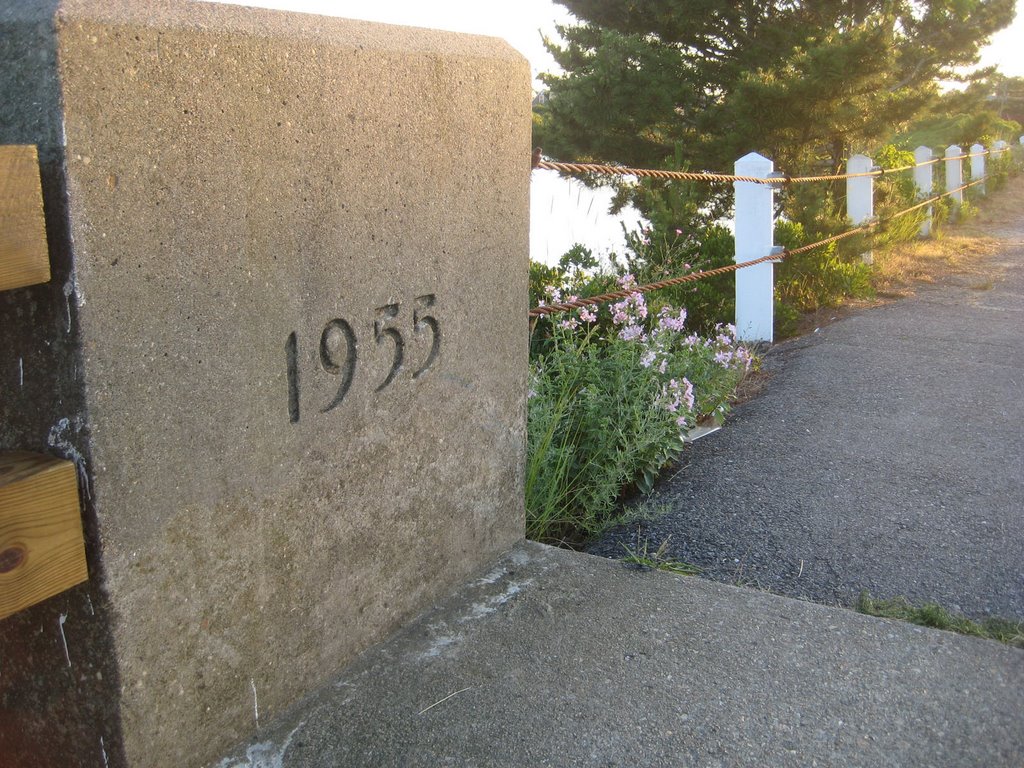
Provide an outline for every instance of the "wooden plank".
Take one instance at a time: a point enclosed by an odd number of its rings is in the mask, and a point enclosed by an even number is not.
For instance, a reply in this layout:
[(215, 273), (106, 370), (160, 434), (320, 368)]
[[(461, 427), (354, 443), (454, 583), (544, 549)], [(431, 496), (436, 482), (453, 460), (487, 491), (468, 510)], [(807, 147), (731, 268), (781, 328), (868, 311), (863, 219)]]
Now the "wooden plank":
[(72, 462), (40, 454), (16, 451), (0, 454), (0, 619), (40, 602), (88, 579), (80, 511), (76, 467)]
[(0, 145), (0, 290), (4, 290), (48, 282), (51, 277), (43, 211), (42, 194), (36, 147), (29, 145)]

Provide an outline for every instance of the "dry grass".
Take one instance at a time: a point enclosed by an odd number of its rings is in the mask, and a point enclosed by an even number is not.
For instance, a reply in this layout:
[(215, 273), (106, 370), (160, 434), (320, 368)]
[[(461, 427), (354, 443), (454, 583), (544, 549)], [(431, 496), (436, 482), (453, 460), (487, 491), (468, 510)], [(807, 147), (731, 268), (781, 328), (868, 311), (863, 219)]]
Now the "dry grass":
[(959, 283), (981, 290), (990, 289), (1000, 269), (992, 260), (1009, 242), (1020, 242), (1022, 235), (1022, 212), (1024, 208), (1024, 175), (1012, 178), (1005, 187), (981, 201), (976, 214), (963, 223), (945, 226), (936, 238), (901, 244), (875, 254), (874, 285), (882, 299), (910, 295), (923, 285), (945, 282), (954, 279)]
[(974, 221), (958, 227), (948, 227), (936, 238), (898, 245), (876, 254), (873, 282), (880, 298), (894, 298), (911, 295), (922, 285), (942, 282), (954, 277), (965, 279), (977, 278), (982, 279), (991, 275), (991, 257), (998, 253), (1003, 245), (1002, 241), (976, 228)]

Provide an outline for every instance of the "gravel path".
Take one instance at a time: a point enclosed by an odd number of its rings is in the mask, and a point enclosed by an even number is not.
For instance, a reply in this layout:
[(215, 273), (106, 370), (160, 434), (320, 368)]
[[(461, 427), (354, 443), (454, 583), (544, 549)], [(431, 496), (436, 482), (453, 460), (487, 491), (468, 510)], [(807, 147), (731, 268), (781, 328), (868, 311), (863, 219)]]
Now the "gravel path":
[(671, 535), (667, 554), (702, 567), (705, 577), (830, 604), (852, 605), (863, 588), (876, 597), (905, 596), (914, 601), (932, 601), (969, 615), (1024, 618), (1024, 224), (1001, 234), (1008, 246), (993, 262), (996, 279), (953, 278), (899, 302), (856, 313), (807, 336), (774, 346), (764, 361), (769, 380), (759, 395), (736, 409), (724, 429), (695, 443), (649, 501), (670, 511), (656, 520), (615, 529), (590, 547), (590, 553), (617, 557), (646, 540), (650, 552)]

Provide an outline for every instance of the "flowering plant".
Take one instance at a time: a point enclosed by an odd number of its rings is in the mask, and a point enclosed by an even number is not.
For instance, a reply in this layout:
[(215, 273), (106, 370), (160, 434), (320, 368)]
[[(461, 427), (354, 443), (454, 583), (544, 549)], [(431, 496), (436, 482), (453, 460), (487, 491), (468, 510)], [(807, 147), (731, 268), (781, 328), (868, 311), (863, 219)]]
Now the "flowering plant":
[[(733, 326), (719, 325), (712, 336), (704, 337), (688, 332), (686, 310), (664, 305), (654, 314), (629, 273), (618, 279), (619, 287), (627, 296), (605, 308), (585, 307), (563, 314), (550, 327), (550, 343), (531, 360), (529, 407), (527, 489), (528, 533), (533, 538), (555, 540), (594, 534), (614, 519), (616, 500), (630, 487), (649, 492), (663, 466), (680, 455), (684, 434), (702, 415), (723, 412), (735, 385), (754, 362), (750, 351), (737, 341)], [(561, 303), (564, 295), (555, 287), (544, 291), (550, 303)]]

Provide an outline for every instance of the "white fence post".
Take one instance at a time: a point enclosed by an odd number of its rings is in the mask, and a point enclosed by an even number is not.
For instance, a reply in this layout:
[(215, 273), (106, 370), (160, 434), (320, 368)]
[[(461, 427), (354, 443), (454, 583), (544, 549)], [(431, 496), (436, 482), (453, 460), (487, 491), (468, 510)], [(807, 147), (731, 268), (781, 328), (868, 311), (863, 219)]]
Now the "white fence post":
[[(774, 189), (771, 185), (738, 181), (734, 183), (735, 197), (735, 263), (750, 261), (770, 254), (773, 250), (774, 209), (773, 205)], [(773, 341), (774, 303), (774, 262), (763, 263), (737, 270), (735, 279), (736, 301), (735, 318), (738, 338), (745, 341)], [(772, 161), (756, 153), (751, 153), (735, 162), (735, 175), (770, 179), (775, 168)]]
[[(929, 162), (934, 158), (931, 148), (922, 145), (915, 149), (914, 154), (916, 167), (914, 168), (913, 175), (919, 198), (924, 199), (931, 196), (933, 188), (933, 169), (934, 163)], [(921, 225), (919, 233), (921, 237), (928, 237), (931, 233), (933, 209), (930, 204), (926, 209), (925, 217)]]
[(1008, 149), (1008, 145), (1006, 141), (1002, 140), (996, 140), (993, 145), (990, 154), (994, 161), (1001, 159), (1003, 155)]
[[(986, 173), (985, 162), (985, 147), (980, 144), (975, 144), (970, 147), (971, 161), (971, 182), (984, 178)], [(978, 186), (981, 194), (985, 194), (985, 184), (983, 180)]]
[(952, 192), (962, 186), (962, 159), (963, 151), (958, 145), (951, 145), (945, 150), (946, 178), (945, 182), (946, 190), (950, 195), (951, 199), (960, 205), (963, 201), (963, 191)]
[[(847, 214), (854, 227), (858, 226), (872, 219), (874, 215), (873, 210), (874, 176), (863, 176), (846, 180), (847, 198)], [(874, 167), (872, 159), (862, 154), (858, 154), (850, 157), (847, 162), (847, 174), (867, 173), (872, 171)], [(867, 264), (871, 264), (873, 260), (873, 252), (869, 250), (862, 254), (863, 261)]]

